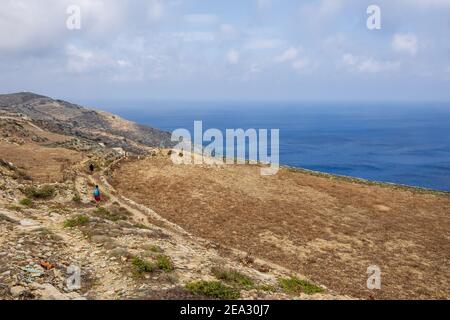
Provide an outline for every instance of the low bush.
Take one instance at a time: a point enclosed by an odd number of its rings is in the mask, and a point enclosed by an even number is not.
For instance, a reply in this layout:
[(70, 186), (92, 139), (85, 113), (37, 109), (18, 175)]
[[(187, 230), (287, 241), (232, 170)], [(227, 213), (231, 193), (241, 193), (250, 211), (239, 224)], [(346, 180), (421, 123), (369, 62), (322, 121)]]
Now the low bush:
[(89, 218), (88, 217), (84, 215), (80, 215), (80, 216), (75, 217), (64, 221), (64, 227), (67, 228), (72, 228), (78, 226), (84, 225), (88, 223), (89, 222)]
[(138, 257), (134, 257), (132, 260), (132, 266), (134, 267), (134, 271), (138, 274), (140, 275), (144, 273), (150, 273), (154, 271), (155, 271), (155, 265)]
[(293, 294), (301, 294), (299, 293), (311, 294), (320, 293), (324, 291), (321, 287), (318, 286), (313, 284), (306, 280), (302, 280), (295, 277), (291, 277), (293, 278), (283, 278), (279, 279), (279, 283), (283, 290), (288, 293)]
[(23, 206), (30, 207), (33, 205), (33, 201), (31, 199), (27, 198), (22, 198), (24, 199), (20, 200), (19, 204)]
[(94, 211), (94, 215), (114, 222), (121, 220), (126, 220), (129, 218), (130, 214), (126, 209), (121, 207), (119, 208), (113, 208), (111, 211), (103, 207), (99, 207)]
[(248, 288), (253, 286), (254, 284), (252, 280), (250, 278), (243, 274), (237, 271), (233, 270), (229, 270), (222, 268), (217, 268), (217, 267), (212, 269), (212, 273), (217, 279), (222, 280), (226, 283), (237, 287), (243, 287)]
[(81, 198), (79, 194), (80, 193), (75, 193), (73, 197), (72, 196), (72, 201), (79, 204), (80, 202), (81, 204)]
[(168, 257), (164, 255), (158, 255), (156, 259), (156, 267), (161, 270), (165, 272), (170, 272), (174, 270), (174, 266), (172, 260)]
[(240, 292), (236, 289), (225, 285), (219, 281), (200, 281), (196, 282), (192, 282), (186, 285), (186, 289), (193, 293), (197, 295), (201, 295), (206, 296), (212, 298), (226, 300), (234, 300), (240, 298)]
[(56, 193), (56, 188), (50, 185), (45, 185), (43, 186), (38, 188), (33, 186), (34, 187), (29, 187), (25, 188), (24, 193), (28, 198), (41, 199), (49, 199), (54, 197)]

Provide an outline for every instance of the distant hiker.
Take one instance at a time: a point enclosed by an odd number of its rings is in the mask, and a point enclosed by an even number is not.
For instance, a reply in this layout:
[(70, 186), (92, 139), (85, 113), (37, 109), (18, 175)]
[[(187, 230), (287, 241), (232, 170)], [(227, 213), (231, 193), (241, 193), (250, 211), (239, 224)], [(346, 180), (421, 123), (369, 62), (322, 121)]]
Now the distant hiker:
[(94, 165), (92, 163), (89, 165), (89, 169), (91, 173), (91, 175), (94, 171)]
[(98, 185), (96, 185), (94, 190), (93, 193), (94, 198), (97, 203), (99, 203), (101, 201), (101, 197), (100, 190)]

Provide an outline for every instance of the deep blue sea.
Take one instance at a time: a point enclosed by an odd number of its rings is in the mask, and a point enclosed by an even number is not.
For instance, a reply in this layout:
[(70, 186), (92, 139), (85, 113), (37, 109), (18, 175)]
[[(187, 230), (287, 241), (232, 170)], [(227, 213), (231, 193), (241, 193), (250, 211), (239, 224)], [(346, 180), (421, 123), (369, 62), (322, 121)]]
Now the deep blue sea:
[(244, 129), (253, 128), (280, 129), (280, 163), (288, 165), (329, 173), (363, 178), (367, 179), (450, 191), (450, 104), (392, 104), (386, 103), (374, 104), (338, 104), (244, 103), (141, 102), (137, 103), (113, 102), (91, 102), (90, 105), (113, 112), (127, 119), (169, 131), (179, 128), (188, 128), (192, 133), (194, 120), (202, 120), (204, 129), (217, 128), (222, 130), (240, 128)]

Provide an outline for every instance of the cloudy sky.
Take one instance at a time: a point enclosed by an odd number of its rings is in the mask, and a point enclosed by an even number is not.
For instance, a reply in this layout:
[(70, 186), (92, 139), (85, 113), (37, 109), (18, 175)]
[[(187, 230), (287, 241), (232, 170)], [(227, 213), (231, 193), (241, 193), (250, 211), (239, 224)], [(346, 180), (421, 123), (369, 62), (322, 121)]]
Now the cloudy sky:
[[(167, 100), (252, 100), (329, 101), (450, 101), (450, 0), (250, 0), (0, 0), (0, 92), (31, 91), (76, 101), (101, 99), (142, 100), (160, 99)], [(381, 30), (370, 30), (366, 27), (367, 7), (375, 3), (381, 7)], [(70, 5), (78, 5), (81, 10), (81, 30), (67, 29), (67, 10)]]

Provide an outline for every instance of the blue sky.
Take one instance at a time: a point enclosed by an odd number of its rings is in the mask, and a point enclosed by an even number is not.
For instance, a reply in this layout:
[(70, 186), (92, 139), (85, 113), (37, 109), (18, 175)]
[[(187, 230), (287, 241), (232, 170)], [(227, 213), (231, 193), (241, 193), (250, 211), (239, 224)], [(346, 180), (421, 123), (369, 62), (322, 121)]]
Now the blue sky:
[[(281, 0), (243, 0), (239, 1), (205, 0), (2, 0), (0, 18), (0, 85), (1, 92), (32, 91), (71, 100), (164, 100), (349, 101), (450, 101), (450, 0), (307, 0), (303, 1)], [(382, 30), (367, 30), (367, 7), (372, 4), (381, 6)], [(81, 8), (81, 30), (66, 29), (67, 9), (73, 3)]]

